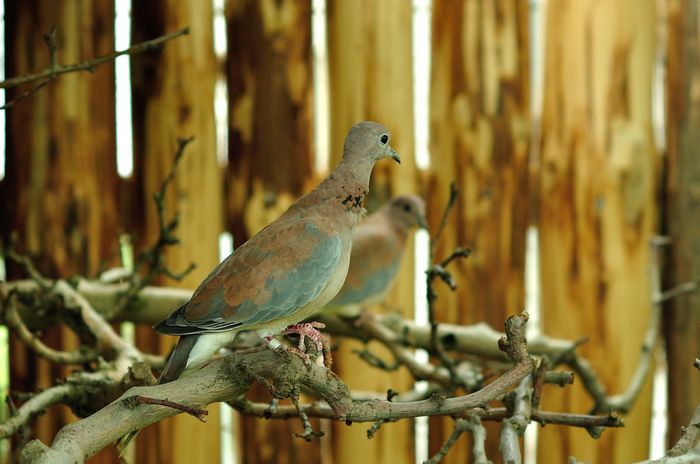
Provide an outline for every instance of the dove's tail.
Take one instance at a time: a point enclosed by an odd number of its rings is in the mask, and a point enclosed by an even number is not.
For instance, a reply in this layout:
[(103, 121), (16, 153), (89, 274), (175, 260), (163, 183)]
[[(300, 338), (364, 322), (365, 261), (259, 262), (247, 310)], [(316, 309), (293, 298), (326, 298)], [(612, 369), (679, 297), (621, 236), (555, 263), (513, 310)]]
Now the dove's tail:
[(158, 380), (158, 385), (168, 383), (177, 379), (186, 368), (190, 354), (196, 343), (200, 334), (193, 334), (191, 335), (184, 335), (180, 337), (177, 344), (173, 350)]
[[(184, 370), (187, 365), (189, 356), (200, 334), (186, 335), (180, 337), (177, 344), (173, 350), (157, 382), (158, 385), (170, 382), (176, 380)], [(117, 444), (118, 455), (121, 456), (130, 442), (135, 438), (139, 431), (137, 430), (127, 434), (120, 439)]]

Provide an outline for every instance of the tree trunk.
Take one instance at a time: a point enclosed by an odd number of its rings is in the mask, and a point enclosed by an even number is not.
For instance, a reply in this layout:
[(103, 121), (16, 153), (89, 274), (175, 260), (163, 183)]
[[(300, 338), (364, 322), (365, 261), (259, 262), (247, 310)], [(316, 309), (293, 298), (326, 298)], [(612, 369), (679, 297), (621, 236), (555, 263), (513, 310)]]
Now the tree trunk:
[[(671, 238), (671, 257), (667, 286), (694, 280), (700, 275), (700, 244), (697, 238), (700, 222), (696, 188), (700, 179), (700, 166), (697, 161), (697, 148), (700, 143), (700, 96), (695, 89), (700, 78), (700, 46), (698, 42), (700, 6), (697, 0), (669, 2), (669, 50), (667, 75), (668, 115), (667, 133), (668, 141), (667, 197), (665, 222)], [(694, 359), (700, 356), (700, 297), (696, 292), (670, 301), (664, 312), (669, 381), (668, 393), (669, 429), (670, 443), (675, 443), (680, 436), (682, 427), (687, 425), (693, 412), (700, 400), (700, 377), (692, 365)]]
[[(649, 321), (651, 298), (649, 281), (650, 241), (656, 229), (658, 157), (653, 145), (651, 112), (652, 68), (655, 52), (655, 9), (654, 0), (603, 2), (591, 0), (560, 0), (548, 4), (540, 185), (541, 275), (544, 331), (551, 336), (573, 339), (588, 337), (589, 341), (581, 347), (581, 354), (590, 360), (611, 394), (626, 389), (639, 360), (642, 343)], [(551, 426), (540, 430), (538, 453), (540, 462), (563, 462), (570, 456), (590, 462), (632, 462), (648, 457), (651, 384), (650, 375), (631, 413), (625, 418), (625, 429), (607, 430), (599, 440), (592, 440), (584, 430)], [(543, 409), (586, 413), (593, 405), (580, 383), (564, 389), (549, 388), (543, 396)]]
[[(464, 0), (458, 2), (439, 0), (433, 4), (433, 26), (430, 130), (431, 144), (430, 190), (428, 211), (432, 231), (437, 228), (450, 194), (450, 184), (455, 181), (459, 189), (459, 196), (435, 253), (436, 261), (445, 258), (458, 246), (470, 246), (474, 253), (465, 261), (456, 261), (450, 267), (459, 288), (453, 293), (440, 282), (435, 282), (439, 295), (436, 305), (439, 322), (464, 323), (486, 322), (500, 330), (508, 315), (521, 311), (524, 305), (524, 287), (525, 235), (528, 222), (528, 193), (529, 93), (528, 2), (506, 0), (497, 2)], [(431, 420), (431, 454), (435, 452), (452, 432), (453, 420), (436, 418)], [(487, 424), (487, 455), (491, 458), (498, 456), (498, 424)], [(461, 440), (456, 451), (448, 454), (445, 462), (458, 462), (468, 451), (466, 440)]]
[[(7, 219), (0, 222), (2, 241), (7, 244), (12, 232), (17, 233), (19, 251), (31, 254), (40, 271), (51, 277), (68, 277), (77, 273), (93, 276), (103, 263), (117, 255), (117, 229), (118, 219), (114, 129), (114, 68), (107, 63), (92, 74), (83, 73), (62, 76), (34, 94), (18, 101), (7, 113), (7, 175), (0, 185), (0, 217)], [(5, 2), (6, 46), (6, 69), (8, 78), (37, 71), (49, 66), (49, 52), (41, 36), (56, 26), (56, 50), (59, 63), (68, 64), (89, 59), (113, 51), (113, 1), (60, 2), (32, 0), (20, 2)], [(12, 335), (10, 345), (11, 390), (29, 391), (50, 386), (56, 378), (64, 376), (67, 372), (59, 366), (52, 366), (38, 358)], [(68, 410), (54, 408), (37, 420), (34, 430), (38, 438), (49, 442), (60, 427), (74, 417)], [(70, 349), (77, 342), (68, 330), (52, 329), (43, 334), (43, 341), (57, 348)], [(30, 88), (30, 84), (8, 92), (7, 100)], [(10, 266), (9, 278), (18, 277), (18, 267)]]
[[(135, 188), (140, 189), (145, 222), (140, 226), (138, 246), (151, 245), (158, 235), (158, 221), (151, 195), (156, 191), (171, 168), (178, 143), (178, 138), (194, 136), (194, 140), (187, 148), (166, 199), (167, 220), (179, 211), (179, 226), (176, 233), (181, 243), (166, 252), (166, 262), (174, 272), (184, 271), (193, 261), (198, 267), (177, 285), (186, 288), (195, 288), (218, 263), (218, 240), (223, 220), (221, 169), (216, 158), (215, 124), (213, 108), (214, 87), (217, 68), (212, 39), (212, 11), (210, 2), (160, 0), (133, 3), (133, 43), (189, 26), (190, 34), (164, 45), (161, 50), (132, 57), (135, 170)], [(180, 416), (147, 429), (138, 436), (136, 455), (138, 462), (219, 462), (219, 406), (210, 407), (207, 425), (191, 417)], [(140, 327), (137, 331), (137, 343), (150, 349), (166, 354), (177, 339), (173, 337), (158, 337), (150, 327)]]
[[(373, 120), (383, 124), (391, 131), (391, 144), (401, 156), (402, 162), (400, 166), (388, 161), (378, 163), (374, 170), (365, 206), (371, 213), (393, 195), (416, 191), (417, 184), (413, 145), (412, 14), (411, 2), (400, 0), (375, 1), (338, 0), (329, 3), (327, 12), (330, 97), (330, 168), (334, 167), (341, 158), (344, 138), (351, 126), (363, 120)], [(335, 458), (337, 463), (349, 463), (357, 461), (359, 455), (364, 463), (411, 462), (413, 458), (412, 424), (408, 420), (383, 425), (372, 440), (366, 439), (367, 426), (355, 425), (333, 424)], [(352, 348), (364, 348), (360, 342), (342, 340), (340, 349), (334, 351), (334, 369), (353, 389), (385, 391), (388, 387), (398, 391), (410, 388), (413, 382), (404, 370), (398, 373), (384, 373), (370, 367), (351, 352)], [(414, 305), (413, 285), (414, 277), (413, 240), (407, 243), (407, 252), (394, 288), (387, 297), (388, 309), (399, 309), (405, 317), (412, 318)], [(371, 350), (389, 360), (391, 355), (372, 345)]]
[[(278, 2), (243, 0), (232, 0), (227, 3), (229, 118), (229, 168), (227, 172), (227, 223), (238, 246), (279, 216), (313, 185), (313, 158), (311, 20), (311, 3), (306, 0), (285, 0)], [(254, 463), (321, 462), (321, 446), (318, 440), (307, 442), (292, 435), (303, 431), (299, 420), (267, 421), (246, 417), (241, 420), (243, 434), (234, 438), (240, 442), (245, 462)], [(250, 396), (260, 401), (270, 401), (270, 395), (264, 387), (256, 384)], [(313, 420), (314, 430), (319, 430), (319, 420)]]

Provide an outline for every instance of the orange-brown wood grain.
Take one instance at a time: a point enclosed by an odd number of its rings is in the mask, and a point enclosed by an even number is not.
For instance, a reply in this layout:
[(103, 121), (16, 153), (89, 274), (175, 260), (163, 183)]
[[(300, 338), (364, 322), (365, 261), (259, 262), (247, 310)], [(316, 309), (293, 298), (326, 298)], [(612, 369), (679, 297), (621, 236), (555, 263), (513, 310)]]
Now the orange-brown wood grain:
[[(459, 196), (435, 253), (438, 260), (444, 258), (457, 246), (470, 246), (474, 252), (467, 260), (456, 260), (450, 269), (459, 285), (456, 293), (437, 281), (436, 315), (439, 322), (462, 323), (487, 322), (500, 331), (507, 316), (522, 310), (524, 305), (524, 278), (525, 238), (530, 208), (528, 178), (530, 127), (528, 4), (517, 0), (489, 1), (438, 1), (434, 2), (432, 22), (433, 29), (430, 107), (430, 141), (431, 157), (428, 213), (432, 231), (436, 230), (450, 194), (450, 183), (457, 182)], [(433, 454), (452, 432), (452, 419), (431, 419), (430, 448)], [(498, 425), (487, 423), (487, 453), (490, 459), (498, 459)], [(469, 453), (467, 439), (460, 441), (444, 462), (462, 462)]]
[[(377, 163), (370, 184), (370, 193), (365, 206), (371, 213), (393, 195), (418, 191), (414, 156), (412, 50), (412, 3), (402, 0), (372, 1), (340, 0), (328, 2), (327, 18), (330, 97), (330, 137), (331, 167), (341, 158), (344, 137), (352, 125), (363, 120), (373, 120), (384, 124), (392, 133), (391, 144), (401, 156), (402, 162), (400, 166), (390, 162)], [(371, 424), (355, 424), (349, 427), (341, 423), (334, 423), (332, 429), (336, 463), (353, 463), (360, 457), (366, 463), (413, 462), (413, 429), (410, 420), (384, 425), (372, 440), (367, 439), (366, 432)], [(344, 340), (334, 354), (334, 369), (350, 387), (358, 390), (385, 391), (390, 388), (401, 391), (411, 388), (412, 382), (405, 371), (389, 373), (381, 372), (359, 360), (351, 349), (364, 347), (359, 342)], [(394, 287), (386, 299), (386, 309), (401, 311), (404, 317), (412, 318), (414, 309), (413, 280), (413, 242), (409, 241), (400, 272)], [(372, 345), (374, 352), (389, 360), (390, 354)]]
[[(112, 261), (117, 252), (117, 207), (114, 126), (114, 69), (109, 64), (96, 69), (93, 74), (73, 74), (60, 77), (38, 92), (19, 101), (5, 113), (8, 119), (6, 176), (0, 185), (0, 226), (5, 244), (12, 232), (17, 232), (19, 250), (31, 254), (40, 270), (49, 277), (68, 277), (77, 273), (94, 275), (104, 262)], [(5, 13), (6, 35), (6, 72), (9, 77), (41, 70), (49, 65), (49, 52), (41, 36), (56, 27), (56, 53), (61, 64), (68, 64), (89, 59), (113, 51), (113, 1), (57, 2), (36, 0), (24, 2), (8, 2)], [(12, 336), (10, 348), (11, 390), (30, 391), (50, 386), (69, 371), (40, 360)], [(37, 420), (34, 430), (42, 441), (49, 444), (59, 428), (74, 417), (67, 408), (55, 407)], [(44, 333), (44, 341), (53, 347), (71, 349), (76, 342), (70, 331), (53, 328)], [(30, 88), (31, 84), (8, 92), (7, 100)], [(20, 276), (16, 267), (10, 266), (9, 278)], [(108, 451), (105, 462), (112, 462)]]
[(229, 166), (226, 180), (227, 200), (227, 227), (232, 231), (237, 246), (277, 217), (302, 194), (309, 190), (314, 158), (312, 143), (313, 135), (312, 104), (313, 77), (311, 53), (311, 5), (309, 1), (295, 0), (273, 1), (232, 0), (227, 2), (228, 48), (227, 74), (229, 94)]
[[(169, 248), (166, 254), (167, 265), (175, 272), (183, 271), (193, 261), (198, 267), (180, 282), (161, 281), (186, 288), (195, 288), (218, 262), (218, 237), (222, 230), (223, 218), (221, 170), (216, 157), (215, 124), (213, 102), (217, 65), (213, 50), (211, 2), (161, 0), (150, 2), (137, 2), (132, 5), (134, 42), (148, 39), (189, 26), (189, 34), (167, 44), (160, 50), (132, 58), (135, 170), (134, 188), (139, 190), (144, 219), (138, 232), (138, 246), (151, 244), (158, 234), (158, 220), (151, 196), (156, 191), (171, 168), (180, 137), (195, 137), (188, 147), (166, 198), (167, 216), (171, 217), (176, 209), (179, 213), (179, 226), (176, 233), (180, 240), (178, 246)], [(136, 440), (136, 457), (139, 462), (218, 462), (220, 453), (219, 405), (211, 405), (206, 425), (191, 417), (182, 415), (144, 430)], [(148, 349), (166, 353), (177, 340), (173, 337), (158, 337), (150, 327), (137, 329), (137, 342)]]
[[(551, 336), (573, 339), (589, 337), (580, 352), (589, 359), (611, 394), (625, 390), (637, 364), (650, 313), (649, 260), (650, 239), (656, 230), (658, 158), (652, 140), (651, 96), (652, 92), (652, 66), (655, 54), (655, 4), (654, 0), (605, 2), (590, 0), (559, 0), (548, 3), (546, 26), (546, 52), (540, 181), (539, 220), (541, 235), (541, 276), (544, 331)], [(600, 440), (592, 440), (584, 430), (551, 426), (540, 430), (538, 453), (540, 462), (562, 462), (570, 456), (589, 462), (631, 462), (647, 458), (649, 434), (651, 381), (647, 381), (623, 429), (605, 431)], [(579, 413), (588, 411), (593, 404), (579, 383), (565, 389), (545, 389), (542, 405), (545, 409)]]
[[(314, 156), (312, 144), (313, 134), (312, 103), (311, 2), (303, 0), (264, 1), (232, 0), (226, 3), (228, 46), (227, 76), (229, 95), (229, 164), (226, 174), (226, 225), (234, 235), (235, 246), (239, 246), (282, 213), (314, 184), (313, 174)], [(245, 463), (308, 463), (321, 462), (321, 446), (318, 440), (307, 442), (292, 435), (302, 431), (301, 421), (269, 421), (243, 417), (239, 435), (233, 438), (239, 441)], [(261, 401), (270, 401), (271, 397), (264, 387), (256, 385), (247, 397)], [(314, 430), (319, 430), (319, 421), (312, 421)]]
[[(698, 18), (700, 7), (697, 1), (669, 1), (668, 32), (669, 30), (667, 81), (667, 124), (668, 158), (666, 187), (667, 191), (665, 222), (671, 238), (671, 261), (666, 285), (670, 286), (695, 279), (700, 261), (700, 251), (697, 245), (696, 232), (700, 226), (695, 205), (696, 189), (700, 176), (697, 160), (698, 135), (700, 135), (700, 114), (697, 110), (700, 96), (694, 89), (700, 77), (700, 67), (698, 35)], [(669, 380), (668, 408), (669, 412), (669, 445), (676, 442), (680, 436), (682, 427), (687, 425), (696, 406), (700, 401), (700, 376), (695, 369), (691, 368), (693, 361), (700, 354), (700, 300), (696, 294), (690, 294), (671, 301), (664, 311)]]

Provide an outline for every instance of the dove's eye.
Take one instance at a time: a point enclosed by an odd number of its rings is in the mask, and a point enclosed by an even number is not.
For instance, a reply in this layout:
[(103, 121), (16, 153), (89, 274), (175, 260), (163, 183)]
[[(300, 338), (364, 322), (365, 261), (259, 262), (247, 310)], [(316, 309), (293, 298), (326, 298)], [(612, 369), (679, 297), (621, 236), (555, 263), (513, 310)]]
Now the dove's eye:
[(388, 143), (389, 137), (387, 134), (382, 134), (380, 138), (380, 142), (382, 145), (386, 145)]
[(409, 204), (405, 204), (403, 207), (403, 210), (407, 212), (410, 212), (411, 210), (411, 206)]

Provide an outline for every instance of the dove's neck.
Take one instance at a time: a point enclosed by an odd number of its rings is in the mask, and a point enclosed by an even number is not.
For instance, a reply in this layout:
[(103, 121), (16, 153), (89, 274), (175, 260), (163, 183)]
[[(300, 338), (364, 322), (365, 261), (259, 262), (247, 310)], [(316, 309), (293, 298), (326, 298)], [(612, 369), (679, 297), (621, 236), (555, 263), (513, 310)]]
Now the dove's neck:
[(373, 161), (362, 159), (349, 160), (344, 158), (319, 188), (329, 199), (336, 200), (344, 207), (355, 212), (359, 212), (362, 208), (363, 201), (365, 196), (368, 192), (370, 176), (374, 165)]

